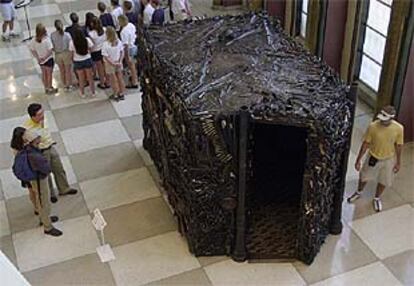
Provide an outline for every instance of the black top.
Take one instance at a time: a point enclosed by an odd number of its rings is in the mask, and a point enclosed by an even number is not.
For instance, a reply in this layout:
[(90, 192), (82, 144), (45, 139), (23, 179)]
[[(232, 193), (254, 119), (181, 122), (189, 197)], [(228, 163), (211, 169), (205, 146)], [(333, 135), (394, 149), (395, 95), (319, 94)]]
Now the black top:
[(103, 27), (107, 27), (110, 26), (115, 28), (114, 22), (111, 14), (107, 13), (106, 13), (99, 15), (99, 18)]
[(73, 34), (76, 29), (80, 29), (83, 33), (86, 38), (87, 34), (86, 28), (85, 26), (81, 26), (78, 24), (73, 24), (75, 25), (71, 25), (65, 28), (65, 32), (68, 32), (71, 36), (73, 39)]

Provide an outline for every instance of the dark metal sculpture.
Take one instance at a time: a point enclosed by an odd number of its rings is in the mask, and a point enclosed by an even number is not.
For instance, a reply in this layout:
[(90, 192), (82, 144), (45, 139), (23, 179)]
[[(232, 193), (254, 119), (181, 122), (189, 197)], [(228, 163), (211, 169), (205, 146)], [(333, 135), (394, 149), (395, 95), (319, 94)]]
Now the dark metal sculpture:
[(355, 98), (354, 91), (349, 89), (329, 67), (284, 33), (280, 25), (261, 13), (237, 16), (225, 16), (140, 30), (138, 64), (141, 74), (144, 144), (155, 163), (178, 221), (180, 231), (187, 239), (190, 251), (196, 255), (230, 255), (237, 261), (253, 258), (295, 258), (311, 264), (329, 232), (341, 233), (340, 215), (347, 161), (350, 144)]

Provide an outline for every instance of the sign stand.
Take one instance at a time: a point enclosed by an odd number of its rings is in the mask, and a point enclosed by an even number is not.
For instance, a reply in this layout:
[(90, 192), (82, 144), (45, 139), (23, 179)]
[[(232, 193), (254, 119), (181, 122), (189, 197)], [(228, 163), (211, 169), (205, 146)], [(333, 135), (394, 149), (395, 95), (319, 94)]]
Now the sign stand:
[(115, 259), (115, 257), (110, 245), (105, 243), (104, 233), (104, 229), (107, 224), (101, 213), (99, 209), (95, 209), (93, 212), (94, 216), (92, 220), (92, 223), (97, 231), (99, 231), (100, 235), (100, 243), (101, 245), (96, 248), (96, 250), (100, 258), (101, 262), (105, 263), (111, 261)]

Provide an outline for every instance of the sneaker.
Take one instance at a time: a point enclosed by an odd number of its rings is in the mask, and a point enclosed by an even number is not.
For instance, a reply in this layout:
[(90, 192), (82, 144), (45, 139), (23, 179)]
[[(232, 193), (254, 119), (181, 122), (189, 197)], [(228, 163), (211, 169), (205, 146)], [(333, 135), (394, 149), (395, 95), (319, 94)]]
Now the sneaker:
[(70, 195), (74, 195), (77, 194), (78, 191), (76, 189), (72, 189), (72, 188), (70, 189), (66, 192), (62, 194), (59, 195), (61, 196)]
[(54, 94), (58, 92), (58, 89), (56, 88), (51, 87), (53, 88), (46, 89), (45, 93), (48, 94)]
[(119, 94), (118, 97), (119, 100), (124, 100), (125, 98), (126, 97), (122, 94)]
[(355, 192), (354, 192), (351, 196), (347, 198), (347, 202), (350, 203), (352, 203), (359, 199), (361, 195), (361, 192), (357, 191)]
[(381, 212), (382, 210), (382, 202), (380, 198), (374, 198), (373, 203), (374, 210), (377, 212)]
[(119, 101), (119, 97), (115, 94), (113, 94), (109, 96), (109, 99), (112, 100)]
[(56, 203), (58, 200), (59, 199), (55, 196), (51, 196), (50, 200), (51, 200), (52, 203)]
[(44, 233), (48, 235), (55, 236), (55, 237), (60, 236), (63, 234), (62, 231), (59, 230), (55, 228), (51, 228), (53, 229), (46, 231), (45, 229)]
[(69, 86), (65, 87), (64, 88), (64, 92), (70, 92), (71, 91), (71, 87)]

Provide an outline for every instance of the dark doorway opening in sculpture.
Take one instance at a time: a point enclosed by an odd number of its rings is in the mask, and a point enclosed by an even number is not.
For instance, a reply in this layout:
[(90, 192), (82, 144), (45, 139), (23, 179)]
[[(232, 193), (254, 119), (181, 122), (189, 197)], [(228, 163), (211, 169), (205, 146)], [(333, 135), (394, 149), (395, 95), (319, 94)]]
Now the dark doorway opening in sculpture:
[(307, 132), (305, 128), (257, 122), (253, 125), (251, 156), (252, 171), (249, 181), (248, 194), (247, 242), (246, 244), (248, 259), (289, 259), (297, 256), (297, 240), (300, 215), (304, 173), (307, 154)]

